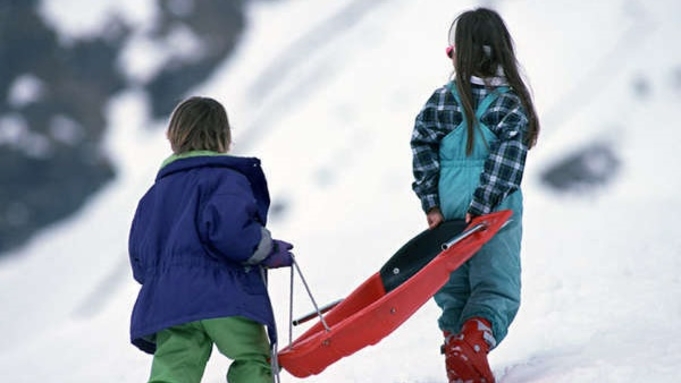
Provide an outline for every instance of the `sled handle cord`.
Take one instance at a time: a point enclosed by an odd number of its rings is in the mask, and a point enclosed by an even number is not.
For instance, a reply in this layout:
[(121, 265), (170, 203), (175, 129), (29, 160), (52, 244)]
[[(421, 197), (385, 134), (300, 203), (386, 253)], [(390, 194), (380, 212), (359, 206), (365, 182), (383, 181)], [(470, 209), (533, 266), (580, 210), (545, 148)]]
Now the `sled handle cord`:
[(270, 360), (270, 365), (272, 370), (274, 383), (280, 383), (280, 371), (281, 369), (278, 360), (277, 356), (278, 354), (277, 348), (277, 344), (276, 342), (272, 344), (270, 351), (270, 356), (271, 356)]
[[(293, 264), (300, 277), (314, 307), (316, 313), (319, 317), (322, 324), (327, 332), (331, 331), (330, 327), (327, 324), (323, 316), (323, 314), (319, 308), (304, 277), (297, 262), (293, 258)], [(289, 325), (292, 326), (292, 320)]]
[(477, 232), (485, 230), (488, 226), (487, 222), (482, 222), (477, 224), (446, 242), (441, 245), (441, 250), (445, 250), (451, 247)]
[[(290, 268), (290, 275), (289, 298), (289, 335), (289, 344), (292, 344), (292, 329), (293, 307), (293, 299), (294, 277), (294, 272), (293, 268)], [(295, 263), (295, 258), (294, 261)]]

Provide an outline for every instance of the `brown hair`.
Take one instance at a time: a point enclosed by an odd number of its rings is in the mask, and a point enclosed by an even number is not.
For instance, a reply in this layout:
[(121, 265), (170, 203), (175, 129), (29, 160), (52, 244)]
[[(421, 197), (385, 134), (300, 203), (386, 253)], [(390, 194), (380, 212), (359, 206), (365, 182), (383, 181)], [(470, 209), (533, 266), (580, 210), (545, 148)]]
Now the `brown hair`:
[(503, 20), (497, 12), (486, 8), (478, 8), (474, 10), (464, 12), (455, 19), (450, 28), (449, 43), (456, 46), (456, 58), (454, 62), (454, 67), (456, 75), (456, 85), (462, 101), (464, 112), (468, 122), (468, 131), (467, 154), (472, 150), (474, 125), (476, 121), (471, 98), (471, 76), (490, 77), (497, 75), (497, 68), (501, 68), (509, 85), (518, 95), (529, 120), (528, 133), (526, 143), (530, 149), (536, 144), (540, 128), (540, 124), (528, 89), (520, 76), (512, 39)]
[(231, 133), (227, 114), (223, 106), (217, 101), (211, 98), (195, 96), (187, 99), (179, 104), (173, 112), (167, 130), (167, 137), (175, 154), (179, 154), (191, 151), (205, 150), (223, 153), (227, 152), (231, 143)]

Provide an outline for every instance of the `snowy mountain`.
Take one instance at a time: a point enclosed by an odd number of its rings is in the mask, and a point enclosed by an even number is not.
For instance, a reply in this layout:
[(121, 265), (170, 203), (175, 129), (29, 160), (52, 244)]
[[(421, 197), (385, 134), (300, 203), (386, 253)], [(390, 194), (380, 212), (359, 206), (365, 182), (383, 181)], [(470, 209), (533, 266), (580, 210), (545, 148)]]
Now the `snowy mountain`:
[[(676, 382), (681, 359), (681, 328), (674, 319), (681, 313), (681, 241), (673, 223), (681, 207), (677, 166), (680, 162), (674, 116), (681, 99), (681, 52), (675, 40), (680, 33), (681, 2), (665, 1), (606, 0), (579, 5), (566, 1), (461, 2), (353, 1), (328, 3), (311, 0), (290, 0), (253, 3), (248, 6), (248, 26), (234, 52), (207, 80), (187, 93), (214, 96), (226, 105), (235, 133), (234, 153), (261, 157), (275, 203), (271, 228), (275, 236), (292, 240), (302, 269), (318, 303), (342, 298), (377, 269), (407, 240), (427, 226), (411, 188), (411, 155), (408, 144), (414, 117), (434, 88), (446, 82), (451, 68), (444, 55), (448, 25), (458, 12), (480, 4), (494, 7), (506, 18), (534, 93), (543, 128), (538, 147), (531, 151), (524, 183), (526, 205), (523, 250), (523, 306), (506, 339), (489, 357), (500, 383), (541, 382)], [(67, 383), (145, 381), (152, 360), (128, 344), (128, 317), (138, 288), (128, 269), (126, 247), (128, 226), (137, 200), (151, 183), (159, 164), (170, 152), (163, 135), (166, 120), (154, 118), (147, 96), (135, 88), (121, 93), (107, 103), (107, 151), (119, 170), (118, 176), (75, 216), (52, 227), (0, 261), (1, 343), (0, 374), (6, 382), (58, 381)], [(388, 338), (336, 363), (306, 382), (445, 382), (443, 360), (439, 352), (438, 309), (431, 301)], [(288, 336), (289, 271), (273, 271), (270, 286), (283, 343)], [(223, 382), (227, 361), (214, 352), (203, 382)], [(297, 285), (293, 295), (296, 316), (312, 309), (303, 288)], [(142, 11), (137, 2), (110, 2), (131, 15)], [(56, 13), (55, 20), (63, 20), (62, 34), (69, 35), (73, 19)], [(282, 372), (282, 382), (303, 381)], [(145, 62), (142, 49), (130, 62)]]

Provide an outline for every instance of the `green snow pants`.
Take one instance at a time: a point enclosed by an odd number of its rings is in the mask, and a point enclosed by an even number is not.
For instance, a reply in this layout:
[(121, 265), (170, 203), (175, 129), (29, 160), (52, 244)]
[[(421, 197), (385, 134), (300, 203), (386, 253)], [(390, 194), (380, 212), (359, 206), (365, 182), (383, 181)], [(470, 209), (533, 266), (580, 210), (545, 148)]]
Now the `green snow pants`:
[(269, 360), (270, 354), (269, 343), (264, 326), (251, 320), (241, 317), (225, 317), (198, 321), (162, 330), (156, 334), (157, 349), (154, 355), (149, 383), (200, 383), (214, 343), (221, 354), (232, 360), (227, 375), (227, 383), (273, 383), (273, 376)]

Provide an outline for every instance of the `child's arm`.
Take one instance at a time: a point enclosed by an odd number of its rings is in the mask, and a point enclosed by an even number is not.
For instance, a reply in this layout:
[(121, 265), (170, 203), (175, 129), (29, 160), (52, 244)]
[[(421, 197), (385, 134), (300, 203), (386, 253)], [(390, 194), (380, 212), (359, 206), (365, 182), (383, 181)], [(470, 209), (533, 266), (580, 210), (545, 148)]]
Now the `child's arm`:
[(233, 189), (228, 193), (224, 192), (214, 195), (202, 210), (200, 220), (200, 235), (206, 247), (211, 255), (239, 263), (256, 264), (266, 258), (272, 252), (272, 239), (270, 233), (262, 224), (258, 217), (257, 208), (250, 186), (246, 184)]
[(420, 199), (423, 211), (427, 213), (439, 205), (438, 188), (438, 180), (440, 167), (439, 158), (439, 150), (440, 140), (447, 134), (445, 122), (441, 113), (446, 114), (445, 119), (456, 116), (451, 101), (447, 97), (452, 97), (447, 88), (443, 87), (435, 91), (416, 117), (410, 143), (413, 157), (412, 166), (414, 181), (412, 185), (412, 189)]
[(136, 281), (141, 284), (144, 284), (144, 278), (145, 272), (144, 263), (141, 258), (140, 243), (140, 238), (146, 238), (145, 233), (140, 231), (147, 227), (139, 222), (144, 214), (140, 211), (146, 206), (140, 202), (135, 212), (129, 233), (128, 244), (128, 253), (133, 276)]
[(471, 215), (476, 216), (489, 213), (510, 194), (519, 189), (522, 180), (528, 148), (525, 142), (525, 134), (528, 124), (528, 120), (517, 96), (501, 98), (499, 107), (505, 109), (502, 120), (492, 128), (498, 136), (498, 140), (490, 149), (490, 153), (485, 163), (479, 186), (474, 192), (472, 201), (468, 211)]

